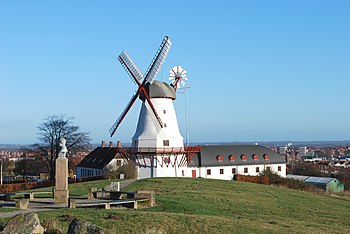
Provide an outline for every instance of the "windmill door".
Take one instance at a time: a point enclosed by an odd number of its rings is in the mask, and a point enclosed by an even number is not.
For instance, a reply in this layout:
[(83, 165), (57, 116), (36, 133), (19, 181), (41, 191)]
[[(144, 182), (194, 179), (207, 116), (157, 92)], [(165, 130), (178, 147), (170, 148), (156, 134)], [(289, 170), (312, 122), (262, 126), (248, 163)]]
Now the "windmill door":
[(192, 170), (192, 178), (196, 178), (196, 170)]

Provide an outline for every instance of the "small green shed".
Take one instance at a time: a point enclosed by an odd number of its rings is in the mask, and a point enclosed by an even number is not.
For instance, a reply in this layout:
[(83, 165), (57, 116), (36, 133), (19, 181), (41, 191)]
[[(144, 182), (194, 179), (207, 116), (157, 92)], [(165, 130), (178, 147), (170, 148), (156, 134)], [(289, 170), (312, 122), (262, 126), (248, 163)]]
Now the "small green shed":
[(327, 192), (340, 192), (344, 191), (344, 184), (342, 184), (339, 180), (335, 178), (319, 177), (310, 177), (303, 181), (306, 183), (314, 185), (326, 191)]

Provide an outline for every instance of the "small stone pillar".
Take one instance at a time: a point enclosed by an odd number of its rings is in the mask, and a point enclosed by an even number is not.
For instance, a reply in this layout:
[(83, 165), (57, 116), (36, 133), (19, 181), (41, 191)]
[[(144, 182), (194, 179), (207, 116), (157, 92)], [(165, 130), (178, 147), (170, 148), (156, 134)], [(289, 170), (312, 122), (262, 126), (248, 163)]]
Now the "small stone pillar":
[(69, 203), (68, 202), (69, 195), (68, 184), (68, 159), (66, 158), (60, 158), (60, 157), (56, 159), (56, 168), (55, 183), (54, 196), (54, 200), (55, 204)]
[(97, 187), (91, 187), (93, 188), (89, 188), (88, 197), (89, 200), (94, 199), (92, 198), (97, 198), (97, 194), (96, 197), (95, 197), (94, 193), (98, 192), (97, 191)]
[(29, 203), (29, 199), (19, 199), (21, 200), (17, 200), (16, 203), (16, 208), (23, 209), (27, 209)]

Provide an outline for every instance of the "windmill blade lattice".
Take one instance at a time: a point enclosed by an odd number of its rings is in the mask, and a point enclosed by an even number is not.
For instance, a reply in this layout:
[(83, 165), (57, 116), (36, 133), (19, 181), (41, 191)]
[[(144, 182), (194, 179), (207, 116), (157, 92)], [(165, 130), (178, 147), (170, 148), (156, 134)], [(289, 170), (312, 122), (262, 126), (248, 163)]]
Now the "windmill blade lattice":
[(174, 66), (169, 72), (169, 80), (172, 80), (171, 85), (176, 89), (180, 88), (181, 84), (183, 86), (185, 86), (185, 83), (188, 79), (186, 74), (186, 70), (184, 69), (180, 66)]
[(150, 82), (148, 83), (152, 84), (167, 56), (169, 52), (170, 48), (172, 44), (169, 38), (166, 36), (163, 40), (147, 71), (145, 81)]
[(123, 51), (118, 57), (118, 59), (119, 61), (126, 71), (131, 78), (134, 83), (137, 84), (138, 82), (142, 82), (142, 81), (144, 78), (142, 73), (135, 64), (130, 57), (126, 52), (127, 51)]

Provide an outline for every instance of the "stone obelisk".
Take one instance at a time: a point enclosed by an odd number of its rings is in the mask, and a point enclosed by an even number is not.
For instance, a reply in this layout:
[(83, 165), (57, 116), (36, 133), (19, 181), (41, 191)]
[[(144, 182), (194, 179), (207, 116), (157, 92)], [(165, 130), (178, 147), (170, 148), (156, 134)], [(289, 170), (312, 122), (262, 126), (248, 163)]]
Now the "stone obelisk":
[(65, 144), (66, 144), (66, 140), (63, 138), (61, 138), (60, 141), (61, 150), (58, 155), (58, 158), (56, 159), (55, 174), (55, 183), (54, 196), (54, 200), (55, 204), (69, 203), (68, 202), (69, 195), (68, 184), (68, 159), (66, 158), (66, 154), (68, 151)]

